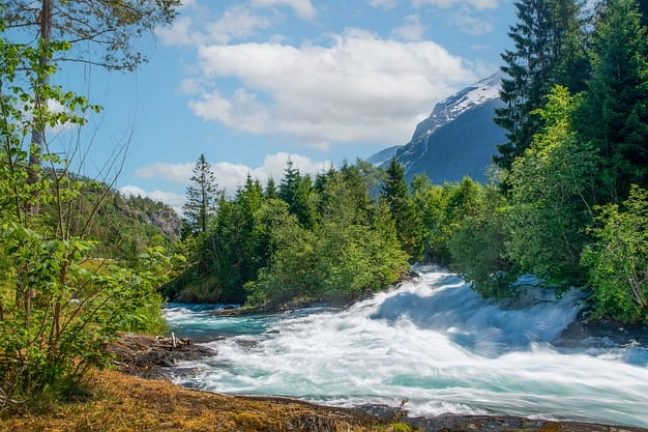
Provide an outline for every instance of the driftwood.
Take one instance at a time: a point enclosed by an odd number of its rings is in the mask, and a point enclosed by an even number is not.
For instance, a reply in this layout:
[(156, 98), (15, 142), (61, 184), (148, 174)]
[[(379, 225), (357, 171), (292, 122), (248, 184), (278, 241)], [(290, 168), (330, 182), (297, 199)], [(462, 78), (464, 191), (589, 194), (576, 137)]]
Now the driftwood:
[(186, 361), (195, 360), (216, 354), (215, 350), (199, 345), (195, 345), (190, 339), (178, 338), (174, 334), (170, 337), (148, 336), (133, 334), (126, 334), (106, 349), (114, 356), (114, 362), (120, 371), (141, 376), (150, 377), (160, 376), (160, 368), (174, 367), (178, 361)]

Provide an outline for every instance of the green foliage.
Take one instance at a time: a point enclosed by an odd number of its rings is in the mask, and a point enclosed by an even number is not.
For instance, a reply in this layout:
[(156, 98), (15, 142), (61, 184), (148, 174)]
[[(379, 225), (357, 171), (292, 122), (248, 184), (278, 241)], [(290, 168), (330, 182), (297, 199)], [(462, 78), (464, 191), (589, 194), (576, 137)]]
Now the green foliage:
[(579, 123), (582, 139), (593, 143), (602, 157), (603, 164), (598, 180), (603, 192), (600, 202), (613, 201), (618, 202), (627, 196), (631, 183), (648, 188), (648, 58), (647, 29), (641, 25), (641, 16), (635, 0), (612, 0), (607, 2), (597, 22), (592, 55), (593, 59), (592, 75)]
[(383, 187), (383, 199), (388, 203), (397, 228), (398, 237), (404, 250), (414, 259), (419, 259), (422, 255), (422, 228), (420, 219), (409, 194), (408, 187), (404, 175), (404, 169), (394, 157), (386, 170), (386, 178)]
[[(99, 243), (88, 240), (89, 228), (109, 190), (105, 185), (91, 211), (76, 213), (80, 199), (93, 186), (91, 182), (71, 176), (68, 171), (71, 162), (34, 144), (28, 138), (33, 131), (51, 127), (85, 124), (87, 112), (99, 110), (84, 98), (47, 83), (46, 77), (57, 69), (44, 60), (67, 48), (67, 43), (39, 44), (37, 48), (8, 42), (3, 35), (0, 40), (0, 246), (0, 409), (26, 402), (40, 401), (49, 396), (57, 397), (79, 383), (91, 365), (102, 365), (106, 363), (103, 347), (114, 339), (120, 329), (158, 331), (162, 325), (159, 308), (161, 299), (155, 290), (167, 277), (171, 262), (159, 247), (133, 259), (130, 266), (121, 261), (97, 258), (94, 252)], [(46, 104), (37, 102), (43, 96), (61, 106), (61, 111), (51, 112)], [(38, 160), (50, 166), (46, 169), (34, 162), (34, 153), (38, 154)]]
[(376, 291), (398, 280), (408, 268), (405, 253), (400, 250), (394, 225), (385, 205), (378, 203), (373, 225), (349, 222), (334, 213), (326, 216), (323, 222), (312, 231), (302, 228), (293, 217), (285, 219), (282, 224), (272, 231), (271, 243), (274, 251), (269, 266), (262, 269), (257, 280), (246, 284), (251, 293), (250, 303), (261, 305), (276, 305), (295, 299), (310, 301), (321, 300), (347, 301), (359, 297), (364, 291)]
[(571, 91), (583, 90), (589, 67), (585, 46), (585, 36), (581, 19), (581, 3), (576, 0), (517, 0), (515, 4), (517, 11), (518, 22), (511, 28), (509, 35), (514, 43), (514, 50), (508, 50), (502, 55), (505, 65), (502, 69), (507, 75), (502, 81), (501, 99), (506, 105), (496, 111), (496, 123), (507, 131), (508, 142), (498, 146), (499, 154), (494, 160), (502, 169), (510, 169), (515, 158), (519, 157), (532, 144), (534, 135), (542, 129), (542, 119), (533, 112), (545, 104), (545, 97), (554, 84), (566, 85)]
[(298, 169), (294, 168), (293, 162), (289, 160), (282, 181), (280, 185), (278, 194), (281, 199), (288, 204), (290, 213), (295, 215), (303, 226), (310, 229), (314, 226), (316, 217), (315, 200), (313, 193), (312, 181), (310, 176), (302, 176)]
[[(179, 238), (182, 223), (173, 209), (163, 203), (154, 201), (149, 198), (137, 196), (125, 197), (105, 184), (85, 178), (72, 176), (71, 181), (79, 193), (61, 208), (63, 218), (67, 219), (67, 227), (70, 236), (94, 239), (98, 241), (93, 252), (94, 257), (121, 259), (131, 261), (136, 260), (139, 255), (146, 252), (149, 248), (161, 246), (167, 249), (172, 249)], [(41, 208), (43, 224), (54, 226), (58, 217), (58, 209), (56, 205), (46, 205)]]
[(367, 164), (344, 165), (338, 170), (331, 169), (317, 176), (314, 182), (309, 176), (304, 176), (289, 162), (277, 193), (270, 184), (264, 192), (259, 183), (248, 178), (245, 185), (231, 198), (221, 197), (217, 212), (211, 220), (209, 232), (191, 246), (190, 261), (194, 264), (180, 278), (166, 288), (168, 295), (177, 299), (240, 302), (246, 301), (251, 304), (276, 306), (296, 299), (303, 301), (326, 300), (347, 300), (358, 297), (366, 290), (376, 290), (397, 281), (408, 270), (407, 258), (398, 241), (396, 227), (389, 208), (386, 203), (371, 196), (371, 191), (375, 189), (377, 176), (374, 168)]
[(582, 283), (582, 270), (579, 265), (580, 253), (587, 239), (584, 228), (592, 221), (591, 207), (594, 202), (593, 189), (599, 161), (592, 146), (579, 142), (572, 126), (572, 120), (577, 101), (572, 98), (566, 88), (557, 86), (548, 97), (547, 107), (537, 111), (546, 125), (542, 133), (537, 135), (532, 146), (514, 164), (508, 179), (511, 186), (510, 237), (508, 244), (510, 258), (519, 265), (522, 271), (532, 273), (554, 284), (562, 286)]
[(583, 264), (588, 270), (588, 281), (594, 292), (597, 313), (601, 316), (611, 317), (624, 321), (648, 321), (648, 191), (633, 186), (627, 199), (621, 208), (616, 204), (609, 204), (599, 208), (595, 227), (591, 230), (597, 242), (586, 249), (583, 255)]
[(461, 182), (454, 184), (446, 184), (442, 186), (433, 185), (417, 176), (413, 183), (413, 198), (417, 213), (421, 221), (424, 233), (423, 242), (424, 253), (427, 258), (435, 262), (446, 265), (451, 262), (451, 255), (449, 247), (449, 243), (458, 228), (465, 218), (475, 213), (482, 187), (467, 176)]
[(215, 210), (215, 206), (217, 187), (214, 175), (210, 165), (206, 160), (204, 154), (201, 154), (193, 169), (193, 174), (191, 178), (191, 185), (187, 188), (186, 201), (183, 207), (186, 228), (193, 234), (206, 234), (208, 221)]
[(459, 224), (448, 244), (452, 257), (452, 268), (456, 270), (467, 280), (472, 282), (475, 290), (485, 297), (493, 297), (500, 298), (514, 296), (511, 285), (519, 275), (515, 270), (507, 255), (506, 244), (509, 236), (508, 225), (508, 217), (509, 207), (504, 197), (499, 193), (499, 189), (493, 185), (489, 185), (480, 190), (479, 197), (476, 201), (476, 210), (466, 216)]
[[(61, 58), (67, 61), (89, 62), (94, 65), (102, 66), (108, 69), (131, 70), (146, 59), (133, 43), (134, 40), (159, 26), (171, 23), (176, 15), (176, 10), (180, 3), (178, 0), (141, 0), (107, 1), (77, 0), (73, 2), (57, 2), (53, 8), (51, 2), (42, 2), (35, 4), (27, 0), (13, 0), (2, 4), (6, 7), (1, 11), (8, 24), (27, 33), (27, 40), (50, 42), (50, 38), (64, 40), (68, 49), (67, 54)], [(52, 62), (53, 58), (49, 56), (46, 62)]]

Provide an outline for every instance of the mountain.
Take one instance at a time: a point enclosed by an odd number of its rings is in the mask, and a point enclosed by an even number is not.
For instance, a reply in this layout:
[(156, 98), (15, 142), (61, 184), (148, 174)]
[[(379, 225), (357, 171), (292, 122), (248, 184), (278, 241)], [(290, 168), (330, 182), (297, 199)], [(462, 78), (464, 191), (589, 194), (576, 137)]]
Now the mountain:
[(467, 174), (478, 180), (486, 180), (486, 172), (496, 152), (496, 145), (506, 141), (504, 130), (493, 122), (496, 108), (502, 106), (499, 96), (500, 86), (502, 76), (499, 72), (462, 90), (437, 104), (428, 118), (418, 124), (410, 142), (402, 146), (389, 147), (367, 159), (378, 166), (386, 165), (394, 156), (405, 167), (407, 179), (411, 180), (417, 174), (426, 173), (434, 183), (460, 180)]
[(377, 166), (379, 166), (389, 161), (395, 156), (399, 149), (403, 147), (402, 145), (395, 145), (382, 150), (366, 159), (368, 163), (369, 162)]

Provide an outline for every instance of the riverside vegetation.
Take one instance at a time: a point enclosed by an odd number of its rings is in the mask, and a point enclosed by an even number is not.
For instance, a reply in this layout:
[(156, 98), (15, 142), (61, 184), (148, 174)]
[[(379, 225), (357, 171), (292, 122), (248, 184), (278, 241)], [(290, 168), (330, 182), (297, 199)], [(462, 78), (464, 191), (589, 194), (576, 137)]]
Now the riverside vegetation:
[[(93, 221), (105, 214), (106, 197), (116, 197), (109, 188), (69, 173), (72, 162), (47, 145), (47, 130), (63, 126), (82, 126), (91, 112), (101, 109), (82, 97), (49, 82), (57, 70), (56, 55), (74, 49), (63, 31), (58, 41), (42, 33), (32, 45), (12, 41), (6, 27), (18, 22), (0, 19), (0, 161), (0, 409), (22, 410), (35, 404), (78, 396), (92, 366), (106, 366), (108, 359), (103, 348), (123, 330), (160, 332), (161, 285), (169, 296), (186, 300), (245, 302), (256, 307), (275, 308), (290, 302), (347, 301), (395, 282), (407, 273), (410, 261), (427, 259), (451, 266), (472, 283), (476, 291), (487, 297), (514, 297), (513, 280), (528, 272), (559, 288), (578, 286), (590, 292), (595, 315), (629, 322), (648, 321), (648, 49), (646, 29), (648, 4), (645, 0), (604, 0), (588, 17), (577, 0), (518, 0), (518, 22), (510, 31), (516, 47), (504, 55), (503, 107), (495, 120), (509, 132), (509, 141), (501, 146), (491, 184), (483, 185), (466, 178), (458, 184), (432, 185), (423, 176), (406, 185), (401, 167), (394, 161), (384, 173), (361, 161), (309, 177), (290, 164), (278, 185), (271, 180), (264, 186), (250, 177), (232, 197), (218, 191), (204, 156), (198, 161), (185, 209), (186, 223), (182, 241), (178, 245), (134, 222), (127, 223), (142, 241), (119, 243), (123, 230), (93, 229)], [(119, 17), (114, 49), (127, 48), (127, 28), (140, 21), (144, 30), (172, 19), (175, 2), (143, 2), (145, 11), (117, 10), (100, 17)], [(106, 66), (134, 68), (139, 56), (126, 49), (121, 57), (107, 55)], [(87, 190), (97, 190), (98, 201), (87, 200)], [(17, 21), (21, 11), (0, 12)], [(55, 103), (63, 109), (52, 110), (46, 101)]]
[[(131, 68), (142, 59), (130, 50), (129, 37), (173, 18), (174, 3), (162, 0), (135, 5), (107, 4), (95, 5), (90, 14), (77, 2), (59, 4), (55, 15), (50, 2), (42, 2), (39, 21), (34, 23), (32, 8), (19, 1), (0, 5), (0, 413), (22, 411), (84, 394), (84, 384), (91, 367), (108, 365), (105, 347), (123, 330), (150, 332), (164, 331), (165, 325), (160, 313), (163, 298), (156, 289), (171, 276), (174, 256), (164, 250), (173, 244), (173, 220), (167, 207), (144, 199), (124, 199), (110, 185), (73, 174), (72, 167), (82, 168), (86, 149), (78, 141), (70, 147), (56, 142), (54, 131), (81, 128), (92, 113), (102, 109), (86, 99), (51, 82), (63, 58), (73, 59), (78, 53), (74, 43), (90, 44), (94, 42), (106, 50), (103, 65), (113, 68)], [(104, 180), (119, 172), (120, 159), (107, 162)], [(23, 32), (33, 32), (37, 37), (25, 39)]]
[(495, 121), (508, 131), (508, 142), (500, 145), (490, 184), (482, 185), (467, 178), (457, 184), (433, 185), (422, 175), (407, 186), (402, 169), (394, 160), (384, 173), (361, 161), (322, 173), (313, 180), (289, 164), (277, 188), (271, 179), (265, 190), (251, 178), (231, 197), (205, 193), (217, 189), (203, 156), (197, 164), (187, 207), (187, 251), (193, 266), (166, 291), (172, 296), (189, 301), (246, 302), (252, 306), (274, 307), (290, 301), (349, 300), (398, 280), (406, 272), (406, 262), (425, 259), (450, 266), (471, 282), (480, 295), (498, 298), (516, 296), (511, 284), (524, 274), (534, 274), (552, 288), (581, 287), (590, 292), (595, 315), (629, 322), (648, 321), (648, 49), (646, 23), (648, 1), (612, 0), (599, 2), (590, 16), (577, 0), (516, 1), (518, 21), (510, 30), (515, 49), (504, 53), (503, 108), (499, 109)]

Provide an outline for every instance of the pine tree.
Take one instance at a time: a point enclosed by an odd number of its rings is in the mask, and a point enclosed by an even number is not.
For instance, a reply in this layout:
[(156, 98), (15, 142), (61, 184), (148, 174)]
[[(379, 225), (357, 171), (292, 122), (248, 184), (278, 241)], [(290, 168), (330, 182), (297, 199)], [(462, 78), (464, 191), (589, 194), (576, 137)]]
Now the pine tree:
[(282, 181), (279, 188), (279, 197), (287, 203), (290, 209), (290, 213), (295, 215), (303, 226), (307, 228), (312, 228), (316, 219), (315, 210), (315, 204), (311, 197), (313, 190), (312, 179), (308, 176), (302, 176), (299, 170), (295, 168), (293, 162), (289, 160), (286, 167)]
[(292, 208), (296, 200), (298, 185), (301, 178), (299, 170), (294, 167), (294, 163), (289, 159), (287, 163), (279, 189), (279, 197), (283, 200)]
[(500, 96), (506, 106), (496, 111), (496, 123), (506, 130), (508, 142), (498, 146), (499, 154), (494, 160), (501, 168), (510, 169), (513, 160), (529, 147), (535, 134), (539, 132), (542, 126), (541, 119), (533, 113), (544, 105), (546, 96), (554, 84), (565, 84), (571, 92), (583, 90), (589, 67), (585, 49), (580, 1), (574, 0), (519, 0), (515, 5), (517, 9), (518, 23), (511, 27), (509, 34), (515, 45), (514, 50), (507, 50), (502, 56), (505, 63), (501, 70), (509, 77), (503, 79)]
[(277, 198), (277, 194), (278, 194), (276, 186), (274, 179), (270, 177), (267, 182), (266, 187), (264, 193), (266, 199), (272, 199)]
[(201, 154), (193, 170), (193, 175), (191, 178), (191, 184), (187, 189), (186, 197), (186, 202), (183, 207), (185, 222), (191, 231), (195, 233), (206, 233), (209, 218), (215, 212), (215, 204), (217, 197), (217, 187), (212, 169), (206, 160), (204, 154)]
[(648, 186), (648, 48), (646, 28), (641, 25), (641, 16), (635, 0), (610, 0), (603, 8), (597, 23), (593, 54), (593, 68), (591, 80), (579, 123), (583, 139), (590, 141), (599, 149), (603, 165), (600, 181), (606, 195), (604, 199), (618, 202), (627, 196), (631, 184), (635, 183), (643, 187)]
[(413, 204), (409, 196), (407, 184), (405, 180), (404, 169), (394, 157), (391, 161), (386, 171), (387, 177), (384, 183), (382, 197), (387, 203), (389, 207), (397, 228), (398, 237), (401, 243), (403, 250), (409, 254), (412, 258), (416, 259), (420, 258), (422, 251), (422, 226), (420, 220)]

